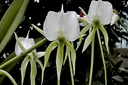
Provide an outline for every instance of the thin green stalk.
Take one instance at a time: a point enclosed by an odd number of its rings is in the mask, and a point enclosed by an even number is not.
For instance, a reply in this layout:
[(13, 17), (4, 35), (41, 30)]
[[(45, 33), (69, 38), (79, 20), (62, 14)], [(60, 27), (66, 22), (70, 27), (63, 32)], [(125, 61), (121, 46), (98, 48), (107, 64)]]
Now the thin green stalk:
[(94, 62), (94, 46), (95, 38), (93, 36), (94, 40), (93, 38), (92, 42), (91, 55), (91, 61), (90, 74), (89, 81), (89, 85), (91, 85), (92, 81), (93, 70)]
[(71, 77), (72, 85), (74, 85), (74, 80), (73, 75), (73, 71), (71, 63), (70, 52), (68, 55), (69, 62), (70, 70)]
[(46, 41), (48, 40), (44, 39), (40, 41), (30, 48), (24, 52), (20, 55), (16, 56), (8, 61), (6, 62), (1, 65), (0, 64), (0, 69), (1, 69), (7, 66), (8, 65), (9, 65), (14, 62), (16, 61), (23, 56), (27, 55), (28, 53), (37, 48), (45, 43), (46, 43)]
[(97, 33), (99, 42), (101, 52), (102, 60), (104, 68), (105, 80), (105, 85), (107, 85), (107, 77), (106, 66), (104, 56), (102, 46), (100, 36), (99, 29), (97, 29)]

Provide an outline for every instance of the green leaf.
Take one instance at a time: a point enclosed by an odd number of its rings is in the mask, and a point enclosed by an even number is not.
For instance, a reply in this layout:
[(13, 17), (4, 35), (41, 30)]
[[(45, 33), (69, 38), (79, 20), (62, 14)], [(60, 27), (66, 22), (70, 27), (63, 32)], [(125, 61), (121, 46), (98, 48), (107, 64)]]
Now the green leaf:
[(94, 38), (97, 28), (95, 25), (92, 31), (91, 31), (87, 37), (84, 42), (84, 46), (82, 52), (84, 52), (88, 46), (89, 46), (92, 41), (93, 39), (94, 41)]
[(90, 24), (86, 26), (81, 30), (80, 35), (81, 36), (82, 36), (81, 38), (80, 36), (79, 40), (76, 50), (78, 49), (82, 42), (82, 41), (83, 36), (86, 32), (86, 31), (90, 30), (88, 29), (94, 25), (92, 24)]
[(109, 54), (108, 41), (109, 41), (108, 34), (105, 29), (102, 25), (99, 25), (99, 27), (101, 31), (103, 34), (105, 42), (105, 44), (108, 54)]
[(15, 30), (18, 26), (20, 23), (22, 19), (28, 4), (30, 0), (14, 0), (14, 1), (5, 14), (2, 19), (0, 23), (0, 33), (1, 31), (0, 36), (0, 53), (2, 51), (10, 39), (10, 38)]
[(8, 9), (1, 20), (0, 25), (0, 33), (1, 31), (0, 36), (0, 41), (2, 41), (2, 39), (4, 36), (4, 35), (8, 29), (16, 15), (20, 8), (23, 3), (24, 0), (14, 0), (13, 2)]
[(58, 81), (60, 81), (61, 69), (62, 69), (63, 59), (64, 54), (63, 51), (64, 53), (64, 48), (62, 43), (59, 43), (57, 51), (56, 59), (56, 63), (57, 73)]
[(26, 69), (28, 64), (30, 60), (28, 56), (26, 56), (26, 57), (23, 61), (21, 65), (21, 81), (22, 85), (23, 85), (24, 81), (24, 78), (26, 73)]
[(34, 59), (31, 59), (30, 62), (31, 66), (31, 70), (30, 77), (31, 85), (36, 85), (35, 79), (36, 79), (37, 70), (36, 63)]
[(9, 73), (5, 71), (0, 69), (0, 73), (5, 75), (11, 80), (14, 85), (18, 85), (14, 79)]

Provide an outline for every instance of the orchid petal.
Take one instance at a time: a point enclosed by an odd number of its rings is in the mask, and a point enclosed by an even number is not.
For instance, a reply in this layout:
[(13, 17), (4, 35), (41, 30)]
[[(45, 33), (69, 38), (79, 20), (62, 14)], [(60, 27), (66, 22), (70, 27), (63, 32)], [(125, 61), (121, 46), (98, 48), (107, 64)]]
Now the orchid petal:
[[(48, 47), (45, 52), (44, 60), (45, 58), (44, 63), (44, 68), (42, 72), (43, 76), (44, 74), (44, 72), (46, 67), (49, 60), (50, 55), (51, 53), (55, 48), (58, 43), (58, 41), (53, 41)], [(43, 81), (42, 82), (43, 84)]]
[(38, 52), (36, 53), (37, 57), (38, 58), (39, 58), (45, 55), (45, 52)]
[(96, 17), (99, 4), (99, 1), (92, 1), (90, 5), (88, 15), (87, 14), (87, 19), (88, 23), (92, 23), (93, 22), (95, 17)]
[(26, 71), (26, 69), (30, 60), (27, 56), (23, 61), (21, 67), (21, 75), (22, 83), (21, 81), (22, 85), (23, 85), (25, 75)]
[(31, 85), (36, 85), (36, 80), (35, 82), (37, 72), (37, 68), (36, 63), (34, 59), (31, 59), (30, 62), (31, 66), (31, 70), (30, 77)]
[(78, 20), (78, 18), (76, 12), (71, 11), (73, 12), (64, 13), (62, 17), (62, 30), (64, 33), (65, 38), (70, 41), (73, 41), (77, 39), (79, 35), (80, 31)]
[(104, 37), (106, 49), (109, 55), (109, 49), (108, 45), (109, 39), (108, 34), (104, 27), (101, 25), (99, 27)]
[(97, 27), (94, 27), (92, 31), (91, 31), (87, 37), (84, 42), (84, 44), (82, 52), (84, 52), (90, 44), (94, 39), (95, 34), (97, 29)]
[(51, 11), (47, 13), (49, 14), (46, 16), (46, 21), (45, 19), (43, 28), (45, 37), (50, 41), (52, 41), (56, 39), (57, 39), (58, 35), (58, 33), (57, 32), (61, 30), (61, 14), (60, 13), (56, 13), (56, 12)]
[(82, 42), (83, 37), (84, 33), (87, 33), (85, 32), (89, 30), (89, 27), (90, 29), (93, 25), (94, 24), (90, 24), (86, 26), (81, 30), (80, 34), (81, 36), (79, 39), (79, 40), (76, 50), (78, 49)]
[(43, 30), (42, 30), (33, 24), (31, 24), (37, 31), (43, 35), (44, 35), (44, 34)]
[(105, 1), (101, 1), (99, 5), (98, 15), (101, 16), (99, 18), (102, 24), (106, 24), (105, 25), (110, 23), (112, 19), (113, 11), (112, 4), (109, 2)]
[[(61, 72), (63, 61), (63, 54), (64, 48), (63, 44), (59, 44), (58, 46), (56, 58), (56, 63), (57, 73), (58, 83), (61, 83), (60, 82), (60, 78)], [(59, 85), (60, 84), (58, 84), (58, 85)]]
[(71, 52), (71, 58), (73, 69), (73, 73), (75, 76), (75, 69), (76, 63), (75, 65), (76, 61), (76, 54), (75, 50), (71, 44), (69, 43), (71, 42), (65, 41), (64, 43), (68, 48), (69, 49), (68, 52)]
[(40, 65), (42, 72), (42, 77), (41, 75), (42, 78), (41, 85), (43, 84), (43, 76), (44, 78), (43, 74), (44, 76), (43, 71), (43, 66), (42, 62), (38, 59), (36, 59), (36, 62)]

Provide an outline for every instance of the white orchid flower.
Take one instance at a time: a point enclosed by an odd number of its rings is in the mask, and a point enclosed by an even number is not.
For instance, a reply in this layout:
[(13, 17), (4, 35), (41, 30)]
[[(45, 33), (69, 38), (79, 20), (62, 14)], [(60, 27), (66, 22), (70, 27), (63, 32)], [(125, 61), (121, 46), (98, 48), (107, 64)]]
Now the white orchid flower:
[(95, 20), (101, 21), (99, 22), (105, 25), (106, 25), (110, 23), (112, 19), (113, 11), (112, 4), (109, 2), (100, 0), (98, 1), (92, 1), (89, 8), (89, 12), (87, 16), (87, 20), (89, 23), (93, 23), (94, 19)]
[[(22, 82), (21, 80), (22, 85), (23, 85), (24, 81), (25, 73), (26, 73), (26, 69), (28, 65), (28, 64), (30, 61), (31, 69), (30, 75), (31, 85), (35, 85), (36, 84), (35, 81), (36, 76), (37, 72), (37, 68), (36, 63), (37, 62), (41, 68), (42, 72), (42, 82), (43, 80), (43, 65), (41, 61), (38, 59), (43, 56), (44, 56), (45, 52), (36, 52), (36, 49), (34, 50), (28, 54), (26, 56), (23, 61), (21, 65), (21, 76), (22, 80), (21, 78)], [(29, 38), (29, 31), (26, 38), (20, 37), (18, 38), (15, 32), (16, 42), (17, 40), (15, 47), (15, 54), (18, 55), (22, 54), (22, 52), (26, 51), (26, 50), (35, 45), (34, 39), (33, 38)]]
[[(26, 38), (22, 37), (19, 37), (18, 39), (20, 43), (21, 43), (24, 49), (25, 50), (26, 50), (33, 46), (35, 43), (33, 39), (34, 38), (29, 38), (28, 35), (29, 37), (29, 33), (28, 33)], [(22, 53), (23, 51), (23, 50), (20, 46), (17, 40), (15, 47), (15, 54), (18, 55)], [(34, 51), (35, 51), (35, 50), (34, 49)]]
[(43, 31), (44, 29), (44, 36), (50, 41), (56, 40), (58, 37), (66, 37), (64, 38), (70, 41), (73, 41), (77, 39), (79, 35), (79, 31), (80, 33), (78, 18), (76, 12), (71, 11), (69, 12), (64, 13), (63, 8), (63, 4), (61, 10), (59, 13), (58, 13), (51, 11), (49, 11), (44, 22)]

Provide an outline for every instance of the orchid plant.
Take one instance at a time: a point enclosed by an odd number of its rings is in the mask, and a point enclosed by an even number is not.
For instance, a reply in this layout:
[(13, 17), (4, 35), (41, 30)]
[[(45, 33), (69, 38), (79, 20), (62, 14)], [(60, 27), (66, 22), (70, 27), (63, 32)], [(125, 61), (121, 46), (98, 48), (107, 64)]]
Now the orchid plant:
[[(23, 85), (27, 67), (30, 61), (31, 70), (30, 75), (30, 81), (31, 85), (36, 85), (37, 65), (39, 65), (40, 66), (42, 75), (41, 76), (41, 85), (43, 84), (44, 76), (47, 65), (48, 64), (51, 53), (54, 49), (57, 49), (56, 54), (56, 61), (57, 81), (57, 85), (60, 85), (61, 76), (62, 66), (65, 65), (66, 60), (68, 59), (69, 63), (70, 72), (72, 85), (76, 85), (74, 83), (74, 78), (76, 66), (76, 52), (80, 46), (85, 35), (88, 30), (90, 32), (89, 33), (85, 39), (83, 47), (82, 52), (86, 51), (87, 47), (91, 44), (91, 60), (89, 85), (93, 84), (92, 83), (93, 70), (94, 58), (95, 35), (97, 35), (103, 64), (104, 70), (105, 81), (105, 85), (107, 85), (107, 73), (106, 68), (105, 57), (103, 51), (103, 45), (105, 45), (108, 55), (109, 53), (109, 45), (108, 47), (109, 38), (108, 34), (106, 30), (105, 25), (114, 25), (119, 19), (119, 18), (118, 14), (114, 11), (111, 3), (107, 1), (97, 0), (99, 1), (91, 1), (91, 2), (88, 13), (87, 15), (84, 10), (80, 7), (79, 7), (81, 11), (84, 15), (84, 17), (80, 15), (80, 17), (78, 17), (76, 12), (72, 11), (66, 12), (64, 12), (63, 4), (60, 11), (60, 12), (49, 11), (44, 21), (43, 26), (43, 30), (42, 30), (35, 25), (33, 23), (32, 25), (36, 30), (44, 36), (44, 39), (42, 39), (38, 42), (36, 44), (33, 38), (29, 38), (29, 31), (28, 33), (26, 37), (27, 38), (22, 37), (18, 37), (16, 33), (14, 32), (16, 28), (19, 24), (22, 18), (28, 3), (29, 3), (29, 0), (23, 0), (17, 1), (19, 0), (14, 0), (13, 4), (10, 7), (6, 14), (2, 19), (1, 23), (0, 24), (0, 31), (4, 32), (0, 34), (0, 51), (1, 53), (9, 40), (10, 35), (14, 33), (16, 41), (15, 47), (15, 51), (16, 56), (14, 56), (5, 62), (1, 64), (0, 65), (0, 75), (4, 74), (5, 75), (11, 80), (14, 85), (18, 85), (14, 79), (7, 71), (3, 70), (6, 67), (10, 64), (14, 63), (14, 61), (18, 63), (20, 59), (24, 56), (25, 56), (22, 62), (21, 67), (21, 84)], [(44, 52), (37, 52), (36, 49), (37, 48), (43, 45), (47, 40), (51, 42)], [(103, 35), (104, 40), (105, 44), (102, 44), (100, 33), (100, 30)], [(79, 39), (76, 50), (73, 44), (73, 42), (77, 40), (78, 39)], [(39, 58), (44, 56), (44, 60), (43, 65)], [(84, 27), (80, 32), (80, 26), (84, 26)], [(39, 3), (40, 0), (33, 0), (38, 3)], [(6, 27), (4, 23), (8, 23)], [(15, 10), (14, 15), (13, 12), (14, 8)], [(7, 18), (11, 18), (8, 21)]]

